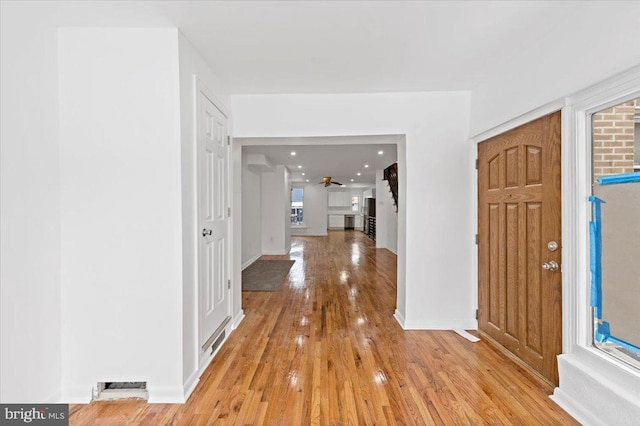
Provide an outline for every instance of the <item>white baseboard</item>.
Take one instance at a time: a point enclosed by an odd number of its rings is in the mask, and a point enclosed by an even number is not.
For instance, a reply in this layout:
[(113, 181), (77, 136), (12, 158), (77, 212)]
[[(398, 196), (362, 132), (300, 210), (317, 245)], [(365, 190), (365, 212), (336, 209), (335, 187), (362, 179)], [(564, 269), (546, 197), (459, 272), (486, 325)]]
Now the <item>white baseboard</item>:
[(231, 321), (229, 325), (225, 329), (226, 334), (225, 338), (213, 354), (206, 355), (201, 361), (199, 368), (191, 374), (191, 375), (184, 385), (184, 400), (186, 402), (197, 385), (200, 378), (215, 356), (219, 350), (223, 347), (230, 335), (237, 327), (241, 323), (245, 316), (242, 308)]
[(600, 425), (605, 426), (607, 425), (598, 419), (594, 418), (592, 413), (585, 409), (583, 405), (571, 397), (560, 388), (556, 387), (553, 394), (548, 397), (575, 419), (583, 425)]
[(558, 355), (558, 363), (560, 386), (554, 392), (552, 400), (585, 425), (636, 425), (640, 415), (640, 400), (638, 391), (640, 380), (640, 376), (629, 368), (611, 361), (594, 349), (576, 346), (573, 353)]
[(290, 247), (285, 251), (267, 251), (265, 252), (263, 251), (262, 255), (286, 255), (289, 253)]
[(242, 264), (241, 269), (242, 270), (246, 269), (248, 267), (253, 263), (259, 259), (262, 255), (262, 253), (259, 253), (259, 254), (250, 259), (246, 262)]
[(477, 330), (477, 320), (451, 319), (428, 319), (426, 320), (404, 320), (404, 330), (452, 330), (456, 329), (471, 330)]
[(184, 390), (183, 386), (169, 387), (156, 387), (148, 385), (149, 398), (148, 403), (177, 403), (181, 404), (186, 402)]
[(235, 330), (240, 324), (244, 319), (245, 317), (244, 311), (241, 309), (236, 315), (233, 320), (232, 323), (232, 329)]
[(186, 402), (195, 389), (195, 388), (199, 382), (199, 376), (200, 378), (199, 371), (195, 370), (190, 376), (187, 380), (183, 386), (184, 392), (184, 401)]
[(92, 389), (91, 385), (84, 387), (71, 387), (63, 388), (60, 393), (60, 403), (77, 404), (87, 404), (91, 402), (92, 398)]
[[(149, 398), (148, 403), (184, 403), (186, 399), (184, 390), (185, 388), (181, 386), (171, 387), (154, 387), (148, 385)], [(86, 387), (63, 388), (58, 402), (70, 404), (89, 404), (92, 400), (93, 390), (90, 385)]]
[(48, 404), (62, 403), (62, 392), (60, 388), (43, 400), (43, 403)]
[(396, 249), (390, 248), (387, 247), (387, 251), (388, 250), (397, 256), (398, 254)]
[(229, 337), (235, 328), (234, 324), (239, 324), (244, 317), (242, 309), (238, 315), (241, 319), (237, 320), (232, 319), (225, 328), (225, 338), (221, 343), (216, 349), (214, 353), (208, 354), (208, 350), (200, 352), (201, 359), (199, 368), (197, 372), (197, 378), (201, 377), (204, 372), (209, 365), (217, 354), (226, 343)]
[(396, 308), (394, 315), (394, 317), (403, 329), (405, 329), (405, 319), (401, 312), (399, 312)]

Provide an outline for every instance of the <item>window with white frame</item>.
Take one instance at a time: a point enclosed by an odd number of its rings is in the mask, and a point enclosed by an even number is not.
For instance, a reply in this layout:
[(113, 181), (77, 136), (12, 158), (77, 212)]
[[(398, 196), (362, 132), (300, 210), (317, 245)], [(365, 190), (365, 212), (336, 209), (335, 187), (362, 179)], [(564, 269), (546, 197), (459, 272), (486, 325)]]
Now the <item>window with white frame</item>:
[(594, 346), (612, 356), (640, 370), (640, 261), (640, 154), (640, 128), (639, 124), (640, 98), (625, 101), (597, 112), (591, 115), (592, 165), (593, 186), (590, 200), (592, 209), (590, 228), (591, 290), (590, 294), (593, 324), (592, 337)]
[(636, 100), (634, 116), (634, 171), (640, 172), (640, 102), (637, 98)]
[(291, 225), (299, 226), (303, 225), (304, 215), (303, 216), (304, 198), (304, 192), (303, 188), (299, 187), (294, 187), (291, 191)]

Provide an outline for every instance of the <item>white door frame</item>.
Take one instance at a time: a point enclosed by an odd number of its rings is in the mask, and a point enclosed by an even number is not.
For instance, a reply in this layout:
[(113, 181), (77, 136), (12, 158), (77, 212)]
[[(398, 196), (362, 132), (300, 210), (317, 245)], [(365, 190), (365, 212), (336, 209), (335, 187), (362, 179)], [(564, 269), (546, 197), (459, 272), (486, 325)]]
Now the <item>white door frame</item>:
[[(194, 162), (195, 178), (195, 190), (196, 232), (200, 231), (199, 214), (199, 202), (200, 198), (199, 185), (200, 173), (199, 124), (200, 116), (199, 97), (201, 92), (206, 97), (221, 111), (228, 121), (228, 134), (231, 139), (231, 113), (224, 105), (195, 74), (193, 80), (193, 107), (195, 112), (193, 125), (194, 131), (195, 155)], [(227, 288), (227, 311), (232, 320), (225, 323), (224, 328), (226, 335), (224, 339), (226, 341), (230, 332), (236, 327), (239, 322), (233, 320), (234, 288), (239, 285), (233, 270), (234, 259), (233, 238), (233, 214), (228, 218), (227, 233), (228, 242), (227, 247), (227, 258), (228, 278), (231, 282), (231, 288)], [(199, 279), (200, 257), (200, 245), (199, 240), (200, 236), (198, 233), (196, 247), (196, 289), (195, 293), (197, 314), (197, 335), (196, 342), (198, 357), (199, 377), (222, 345), (213, 353), (209, 353), (209, 348), (203, 349), (201, 339), (202, 316), (200, 300), (200, 284)], [(228, 148), (227, 180), (228, 206), (233, 213), (233, 169), (232, 148), (230, 144)]]

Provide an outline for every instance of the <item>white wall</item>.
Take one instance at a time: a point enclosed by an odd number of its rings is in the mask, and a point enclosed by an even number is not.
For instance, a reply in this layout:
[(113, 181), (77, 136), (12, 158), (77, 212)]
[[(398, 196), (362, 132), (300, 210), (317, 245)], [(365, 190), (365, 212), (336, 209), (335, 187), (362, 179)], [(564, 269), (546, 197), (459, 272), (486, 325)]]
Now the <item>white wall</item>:
[(313, 183), (297, 182), (292, 184), (293, 187), (299, 187), (303, 188), (303, 200), (304, 224), (305, 228), (298, 228), (292, 227), (291, 230), (292, 235), (327, 236), (327, 212), (328, 192), (323, 186)]
[(376, 202), (376, 248), (387, 248), (387, 213), (386, 204), (388, 201), (386, 191), (386, 182), (382, 180), (383, 176), (383, 170), (376, 170), (376, 195), (377, 193)]
[(277, 255), (288, 254), (290, 247), (290, 189), (289, 172), (283, 165), (277, 165), (275, 172), (266, 172), (262, 173), (261, 185), (261, 201), (262, 254)]
[(245, 156), (243, 159), (242, 174), (242, 268), (245, 268), (262, 255), (262, 222), (261, 213), (262, 209), (261, 180), (261, 173), (255, 173), (248, 169)]
[[(198, 338), (198, 284), (197, 257), (198, 253), (197, 192), (197, 167), (196, 159), (197, 147), (194, 123), (196, 118), (195, 78), (199, 87), (206, 89), (210, 96), (213, 95), (216, 105), (230, 117), (229, 108), (230, 100), (221, 81), (217, 78), (195, 49), (182, 33), (178, 33), (179, 76), (180, 92), (180, 117), (182, 201), (182, 216), (183, 308), (183, 378), (186, 397), (197, 382), (199, 369)], [(232, 277), (232, 283), (238, 283), (233, 300), (239, 306), (240, 302), (235, 299), (239, 299), (239, 280)], [(239, 307), (232, 312), (238, 314)]]
[(398, 244), (398, 290), (397, 317), (406, 328), (474, 328), (476, 324), (473, 295), (477, 284), (472, 277), (472, 260), (470, 255), (461, 255), (460, 247), (473, 247), (472, 190), (470, 183), (474, 160), (469, 156), (468, 127), (469, 93), (465, 92), (425, 93), (325, 95), (233, 95), (232, 102), (234, 117), (234, 135), (238, 137), (277, 137), (406, 134), (406, 143), (398, 145), (398, 158), (400, 169), (400, 205)]
[(577, 92), (606, 78), (640, 63), (640, 2), (576, 2), (573, 16), (546, 34), (544, 38), (521, 48), (507, 66), (497, 68), (472, 92), (471, 117), (471, 135), (476, 135), (548, 103)]
[(378, 248), (385, 248), (397, 254), (398, 226), (398, 214), (396, 211), (387, 181), (383, 180), (384, 174), (384, 170), (377, 170), (376, 174), (376, 246)]
[(363, 198), (376, 198), (376, 188), (375, 186), (372, 188), (364, 191), (363, 196)]
[(147, 381), (151, 401), (179, 401), (183, 399), (182, 282), (182, 245), (180, 112), (177, 29), (114, 29), (68, 28), (59, 31), (61, 224), (62, 331), (64, 401), (87, 402), (97, 381)]
[[(4, 402), (23, 401), (39, 402), (59, 400), (62, 383), (62, 345), (60, 264), (61, 236), (59, 144), (58, 53), (58, 26), (61, 3), (45, 2), (35, 6), (24, 2), (2, 2), (1, 46), (2, 62), (2, 193), (2, 269), (2, 330), (1, 379), (0, 400)], [(180, 100), (182, 152), (175, 152), (174, 156), (182, 161), (183, 206), (184, 222), (183, 244), (184, 316), (183, 321), (184, 379), (194, 370), (195, 359), (193, 341), (196, 335), (195, 288), (195, 249), (192, 232), (195, 201), (193, 189), (195, 169), (188, 166), (194, 154), (192, 128), (193, 119), (192, 88), (192, 74), (196, 74), (228, 107), (229, 100), (221, 86), (195, 51), (177, 31), (173, 31), (173, 38), (178, 39), (180, 54)], [(239, 285), (234, 290), (234, 313), (241, 315)], [(174, 81), (158, 90), (158, 94), (175, 89), (178, 81)], [(85, 399), (91, 395), (83, 384), (76, 394)], [(38, 341), (47, 351), (33, 351), (32, 341)], [(64, 15), (69, 21), (78, 20), (79, 13)], [(146, 72), (153, 65), (147, 61), (139, 71)], [(175, 54), (177, 49), (174, 40), (167, 47)], [(134, 61), (127, 65), (132, 72), (138, 63)], [(155, 147), (146, 153), (153, 159)], [(114, 124), (110, 123), (109, 132), (116, 132)], [(113, 109), (122, 108), (120, 100)], [(133, 104), (144, 105), (138, 98)], [(65, 396), (74, 390), (66, 388)], [(131, 122), (123, 130), (130, 130)], [(127, 328), (133, 334), (138, 330)], [(95, 129), (96, 135), (103, 129)]]
[(58, 400), (61, 381), (60, 235), (59, 170), (57, 36), (56, 27), (42, 23), (54, 14), (54, 10), (46, 4), (35, 8), (28, 4), (17, 2), (0, 2), (0, 91), (1, 95), (0, 158), (0, 304), (0, 403), (44, 403)]

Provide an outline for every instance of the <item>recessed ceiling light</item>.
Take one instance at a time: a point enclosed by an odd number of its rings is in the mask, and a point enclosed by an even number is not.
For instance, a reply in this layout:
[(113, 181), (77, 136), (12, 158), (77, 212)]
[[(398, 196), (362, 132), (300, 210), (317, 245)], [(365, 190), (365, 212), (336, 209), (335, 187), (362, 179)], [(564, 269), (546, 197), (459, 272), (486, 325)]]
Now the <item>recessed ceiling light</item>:
[(291, 156), (295, 156), (296, 154), (295, 150), (294, 152), (293, 150), (290, 154)]
[(361, 173), (359, 172), (358, 171), (357, 176), (361, 176)]
[(370, 166), (367, 164), (365, 164), (364, 167), (367, 168)]
[(354, 182), (354, 179), (349, 180), (352, 182)]
[(309, 179), (306, 179), (306, 182), (309, 182)]
[(297, 166), (299, 170), (300, 169), (302, 168), (302, 165), (299, 165)]
[(346, 185), (344, 184), (342, 184), (341, 187), (346, 187)]
[(305, 176), (305, 172), (300, 173), (303, 175), (301, 176)]
[(381, 149), (379, 152), (378, 150), (378, 155), (382, 155), (384, 153)]

